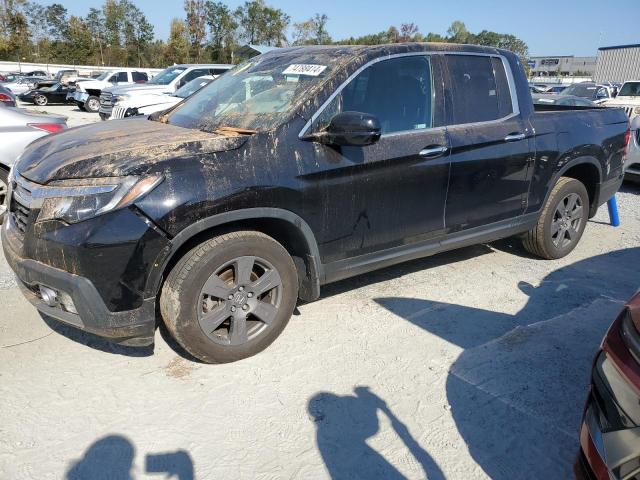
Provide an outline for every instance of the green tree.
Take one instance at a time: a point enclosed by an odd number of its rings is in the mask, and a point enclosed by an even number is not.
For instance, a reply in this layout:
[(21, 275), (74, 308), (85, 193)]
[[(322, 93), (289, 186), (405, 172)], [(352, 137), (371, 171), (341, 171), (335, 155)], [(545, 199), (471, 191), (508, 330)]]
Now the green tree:
[(210, 43), (209, 48), (212, 61), (223, 63), (230, 63), (232, 59), (232, 52), (235, 47), (238, 26), (237, 22), (228, 6), (221, 2), (207, 1), (205, 5), (206, 15), (206, 22), (210, 31)]
[(164, 56), (165, 60), (170, 64), (186, 62), (189, 54), (189, 44), (187, 28), (184, 21), (175, 17), (171, 22), (170, 35), (165, 49)]
[(320, 45), (333, 43), (326, 29), (326, 25), (328, 21), (328, 16), (325, 14), (319, 14), (317, 13), (311, 18), (303, 22), (296, 23), (293, 25), (294, 31), (293, 35), (294, 45)]
[(153, 27), (147, 20), (143, 12), (137, 7), (128, 1), (123, 0), (125, 45), (128, 53), (127, 64), (137, 64), (138, 67), (142, 67), (144, 63), (143, 56), (143, 52), (149, 44), (154, 38), (154, 31)]
[(469, 39), (470, 35), (464, 23), (458, 20), (452, 22), (452, 23), (447, 31), (448, 37), (449, 35), (448, 41), (451, 43), (467, 43)]
[(106, 35), (105, 18), (103, 12), (95, 8), (90, 8), (85, 20), (85, 22), (92, 36), (92, 40), (98, 47), (97, 52), (99, 56), (94, 63), (105, 66), (103, 49)]
[(206, 36), (206, 10), (204, 0), (185, 0), (184, 4), (184, 8), (186, 12), (186, 20), (187, 32), (190, 44), (190, 57), (197, 62), (199, 62), (201, 58), (201, 53), (204, 40)]
[(242, 39), (251, 44), (261, 44), (277, 46), (282, 46), (287, 43), (286, 32), (290, 22), (290, 17), (281, 10), (268, 7), (263, 0), (254, 0), (250, 1), (246, 1), (243, 6), (237, 8), (235, 13), (238, 23), (241, 28), (241, 35)]

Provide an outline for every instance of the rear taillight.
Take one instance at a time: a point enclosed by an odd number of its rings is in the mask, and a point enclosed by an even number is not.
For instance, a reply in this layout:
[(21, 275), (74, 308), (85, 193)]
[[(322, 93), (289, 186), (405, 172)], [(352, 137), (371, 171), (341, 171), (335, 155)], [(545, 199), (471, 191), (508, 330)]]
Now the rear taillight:
[(13, 101), (13, 100), (9, 95), (2, 93), (0, 93), (0, 102), (7, 102), (12, 103)]
[(29, 123), (28, 126), (37, 129), (45, 131), (49, 133), (56, 133), (64, 129), (66, 126), (65, 124), (55, 123)]

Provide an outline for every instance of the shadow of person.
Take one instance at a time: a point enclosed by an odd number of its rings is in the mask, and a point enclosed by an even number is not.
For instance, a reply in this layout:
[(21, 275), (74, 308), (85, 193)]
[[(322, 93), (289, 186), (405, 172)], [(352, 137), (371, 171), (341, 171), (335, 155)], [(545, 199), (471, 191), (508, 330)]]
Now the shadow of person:
[[(132, 471), (136, 452), (132, 442), (124, 436), (115, 434), (103, 437), (92, 444), (86, 451), (81, 459), (73, 463), (66, 472), (65, 480), (133, 480)], [(174, 478), (178, 480), (194, 480), (194, 465), (189, 453), (183, 450), (178, 451), (155, 454), (147, 454), (145, 458), (145, 469), (147, 473), (155, 474), (160, 473), (166, 474), (166, 478)]]
[(131, 442), (126, 438), (120, 435), (110, 435), (96, 441), (87, 449), (82, 458), (73, 464), (66, 473), (66, 480), (132, 480), (131, 471), (135, 454), (135, 449)]
[(355, 395), (341, 396), (326, 392), (317, 393), (309, 400), (308, 411), (316, 425), (317, 445), (332, 479), (382, 479), (389, 480), (406, 478), (390, 462), (366, 443), (367, 439), (374, 436), (379, 431), (378, 411), (384, 413), (389, 419), (394, 430), (420, 465), (429, 479), (444, 479), (442, 472), (436, 463), (411, 435), (405, 425), (394, 415), (385, 402), (366, 387), (357, 387), (354, 391)]
[(465, 349), (450, 367), (446, 387), (447, 397), (455, 423), (473, 458), (492, 479), (529, 478), (569, 478), (578, 446), (579, 424), (587, 391), (592, 360), (604, 334), (625, 300), (631, 297), (640, 283), (637, 267), (640, 261), (640, 248), (629, 248), (591, 257), (553, 271), (536, 287), (520, 281), (518, 287), (530, 296), (526, 305), (515, 315), (440, 302), (409, 298), (377, 298), (377, 302), (392, 312), (425, 330)]

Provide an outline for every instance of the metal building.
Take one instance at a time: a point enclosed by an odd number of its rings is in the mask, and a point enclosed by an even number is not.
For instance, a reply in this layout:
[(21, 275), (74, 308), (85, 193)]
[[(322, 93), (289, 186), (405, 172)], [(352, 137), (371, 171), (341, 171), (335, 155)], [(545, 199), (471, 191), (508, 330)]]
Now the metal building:
[(566, 56), (533, 56), (529, 57), (528, 62), (532, 76), (535, 76), (592, 76), (596, 67), (596, 57), (577, 57), (570, 55)]
[(629, 80), (640, 79), (640, 44), (629, 45), (605, 47), (599, 49), (594, 77), (595, 82), (623, 82)]

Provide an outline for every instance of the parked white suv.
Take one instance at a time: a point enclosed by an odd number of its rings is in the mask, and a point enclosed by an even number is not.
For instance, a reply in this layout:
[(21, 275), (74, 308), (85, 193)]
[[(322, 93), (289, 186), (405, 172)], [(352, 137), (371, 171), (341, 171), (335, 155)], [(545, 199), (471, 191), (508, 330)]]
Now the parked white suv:
[(604, 106), (622, 108), (624, 109), (629, 118), (631, 129), (631, 136), (625, 163), (625, 178), (631, 180), (640, 181), (640, 80), (626, 81), (620, 89), (616, 97), (603, 103)]
[(143, 115), (147, 116), (151, 114), (169, 109), (190, 96), (214, 80), (213, 76), (203, 76), (190, 81), (173, 93), (156, 93), (152, 92), (144, 95), (139, 95), (127, 98), (116, 98), (112, 112), (109, 120), (120, 119), (134, 116)]
[(149, 71), (137, 69), (119, 69), (105, 72), (95, 79), (76, 83), (76, 89), (73, 95), (73, 99), (80, 108), (93, 113), (98, 112), (100, 107), (100, 97), (102, 90), (110, 87), (137, 84), (146, 82), (152, 77)]
[(153, 93), (160, 94), (165, 93), (169, 94), (174, 92), (181, 87), (193, 79), (204, 76), (211, 76), (215, 78), (224, 73), (233, 67), (233, 65), (225, 64), (184, 64), (169, 67), (159, 73), (150, 81), (144, 84), (139, 85), (117, 86), (104, 89), (100, 97), (100, 116), (103, 120), (107, 120), (111, 115), (116, 101), (121, 102), (130, 100), (134, 97), (144, 96)]

